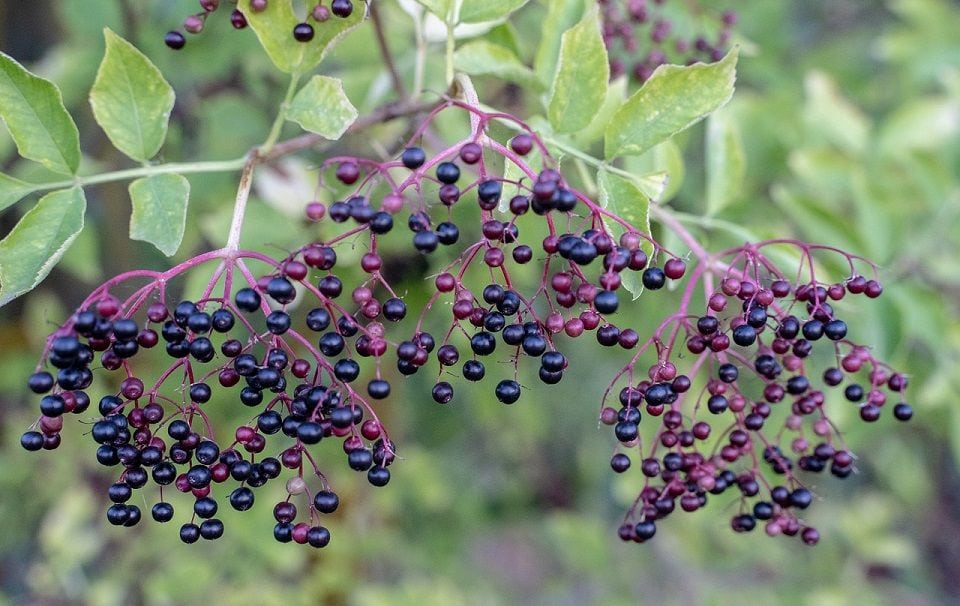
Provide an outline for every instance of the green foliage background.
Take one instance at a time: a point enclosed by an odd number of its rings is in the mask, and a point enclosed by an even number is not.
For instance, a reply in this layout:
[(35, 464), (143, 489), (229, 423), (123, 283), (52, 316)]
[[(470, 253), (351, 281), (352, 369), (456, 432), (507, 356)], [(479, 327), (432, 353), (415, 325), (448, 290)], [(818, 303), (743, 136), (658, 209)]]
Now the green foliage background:
[[(759, 533), (733, 535), (726, 524), (735, 500), (715, 499), (705, 511), (670, 518), (648, 545), (622, 544), (614, 531), (637, 488), (635, 475), (614, 477), (607, 465), (614, 438), (596, 425), (598, 381), (624, 362), (618, 354), (582, 355), (560, 387), (536, 387), (514, 408), (501, 407), (480, 390), (441, 410), (429, 401), (426, 379), (405, 380), (385, 414), (403, 454), (389, 487), (380, 491), (346, 472), (326, 445), (344, 506), (331, 521), (334, 542), (321, 553), (273, 542), (267, 494), (248, 514), (224, 513), (227, 535), (218, 542), (183, 546), (174, 527), (145, 522), (131, 531), (108, 526), (104, 519), (108, 475), (96, 467), (82, 427), (73, 423), (57, 453), (27, 454), (17, 440), (36, 412), (23, 387), (45, 335), (102, 278), (135, 266), (162, 267), (167, 262), (151, 245), (126, 238), (130, 208), (123, 183), (88, 191), (87, 228), (62, 263), (37, 291), (0, 311), (0, 603), (21, 604), (577, 604), (934, 604), (960, 601), (960, 372), (960, 76), (960, 5), (946, 0), (739, 2), (741, 46), (737, 92), (721, 117), (742, 141), (746, 180), (735, 197), (705, 196), (705, 124), (678, 136), (686, 170), (652, 157), (636, 161), (672, 170), (671, 203), (710, 247), (790, 234), (869, 256), (881, 266), (886, 296), (857, 308), (851, 331), (911, 377), (912, 424), (860, 424), (853, 409), (837, 409), (835, 418), (860, 456), (859, 474), (843, 483), (824, 475), (813, 487), (822, 500), (808, 514), (824, 537), (816, 548)], [(66, 104), (79, 123), (88, 171), (128, 167), (95, 125), (86, 97), (103, 53), (101, 29), (109, 25), (156, 62), (178, 94), (165, 153), (167, 160), (235, 158), (264, 137), (286, 84), (260, 49), (251, 31), (232, 32), (221, 14), (180, 54), (162, 48), (162, 34), (193, 9), (194, 2), (58, 1), (0, 5), (0, 49), (62, 87)], [(352, 32), (324, 63), (322, 73), (341, 77), (361, 115), (384, 101), (390, 91), (369, 26)], [(192, 176), (188, 227), (180, 257), (223, 240), (234, 186), (234, 175)], [(255, 202), (244, 238), (271, 251), (302, 239), (309, 229), (271, 205)], [(534, 3), (488, 37), (510, 41), (528, 65), (533, 55), (544, 3)], [(411, 25), (394, 2), (381, 2), (401, 73), (410, 74)], [(38, 167), (18, 161), (6, 131), (0, 131), (1, 171), (23, 179), (49, 179)], [(344, 139), (344, 149), (368, 154), (371, 139), (395, 143), (397, 128), (388, 124), (359, 140)], [(507, 86), (490, 76), (476, 78), (482, 100), (509, 98)], [(428, 88), (442, 91), (442, 52), (428, 64)], [(638, 302), (643, 313), (658, 317), (667, 297)], [(18, 213), (0, 216), (6, 234)], [(406, 284), (415, 309), (419, 283)]]

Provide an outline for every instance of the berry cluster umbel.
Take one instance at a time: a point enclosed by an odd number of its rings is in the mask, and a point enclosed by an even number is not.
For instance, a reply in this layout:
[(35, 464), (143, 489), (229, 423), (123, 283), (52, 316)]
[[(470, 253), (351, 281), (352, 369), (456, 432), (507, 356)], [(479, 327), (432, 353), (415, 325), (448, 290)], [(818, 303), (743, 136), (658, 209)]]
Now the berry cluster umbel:
[[(179, 532), (184, 542), (219, 538), (224, 528), (216, 516), (220, 497), (240, 512), (253, 507), (258, 487), (286, 476), (287, 499), (274, 504), (275, 539), (322, 547), (330, 540), (322, 518), (340, 503), (321, 468), (316, 444), (338, 439), (347, 465), (377, 486), (388, 484), (398, 451), (376, 412), (399, 378), (424, 371), (435, 374), (431, 397), (443, 406), (453, 401), (460, 381), (486, 384), (492, 399), (510, 405), (522, 398), (521, 366), (530, 366), (547, 386), (562, 381), (569, 362), (563, 351), (565, 340), (591, 337), (599, 346), (635, 352), (607, 389), (604, 402), (620, 382), (619, 408), (601, 405), (601, 421), (614, 426), (619, 445), (610, 465), (622, 474), (639, 454), (644, 485), (619, 534), (625, 539), (646, 541), (676, 504), (688, 512), (701, 507), (708, 496), (736, 485), (743, 497), (733, 528), (746, 531), (766, 519), (768, 534), (798, 534), (811, 544), (817, 537), (795, 514), (812, 500), (795, 471), (816, 472), (829, 465), (837, 476), (849, 475), (854, 461), (825, 414), (826, 391), (814, 387), (813, 346), (831, 347), (838, 362), (823, 375), (826, 386), (842, 385), (867, 422), (877, 419), (890, 394), (902, 395), (907, 382), (846, 337), (846, 327), (830, 303), (851, 294), (880, 295), (879, 283), (855, 275), (840, 284), (821, 284), (814, 275), (812, 255), (824, 248), (795, 242), (766, 242), (709, 255), (696, 246), (694, 268), (637, 228), (573, 188), (556, 167), (541, 140), (516, 118), (448, 99), (433, 110), (397, 158), (383, 162), (350, 156), (328, 158), (320, 167), (320, 187), (344, 193), (335, 203), (308, 202), (304, 212), (323, 236), (280, 259), (230, 248), (204, 253), (163, 272), (136, 270), (116, 277), (96, 289), (52, 336), (28, 387), (40, 396), (40, 420), (21, 439), (26, 450), (56, 449), (66, 413), (89, 418), (98, 462), (119, 472), (109, 491), (108, 521), (130, 527), (142, 518), (131, 493), (155, 484), (157, 495), (151, 514), (159, 523), (172, 520), (176, 492), (192, 496), (192, 511)], [(427, 302), (413, 315), (383, 273), (382, 245), (390, 238), (436, 260)], [(621, 311), (624, 279), (630, 278), (651, 294), (672, 282), (683, 287), (677, 311), (646, 339)], [(442, 112), (462, 113), (472, 125), (466, 138), (430, 154), (419, 145), (424, 133)], [(804, 279), (787, 280), (763, 252), (778, 243), (796, 247), (808, 263)], [(251, 411), (250, 420), (223, 433), (209, 407), (216, 389)], [(188, 301), (170, 297), (170, 280), (208, 269), (215, 265), (203, 294)], [(95, 371), (120, 375), (118, 391), (101, 395), (93, 411), (89, 393)], [(154, 355), (169, 361), (158, 377), (141, 376), (138, 361)], [(503, 143), (490, 135), (492, 122), (505, 123), (519, 133)], [(341, 267), (342, 247), (364, 250), (357, 268)], [(636, 380), (635, 369), (649, 350), (658, 356), (643, 380)], [(777, 408), (788, 408), (783, 430), (768, 435)], [(657, 431), (643, 454), (640, 426), (655, 425)], [(686, 374), (678, 372), (681, 344), (692, 354)], [(910, 407), (902, 402), (893, 407), (896, 418), (909, 419)], [(693, 309), (694, 293), (705, 292), (705, 310)], [(770, 487), (767, 474), (784, 475), (784, 482)], [(640, 424), (641, 413), (658, 420)], [(538, 170), (526, 158), (541, 157)]]
[[(292, 31), (293, 38), (300, 42), (310, 42), (315, 36), (315, 25), (320, 25), (330, 20), (331, 16), (346, 18), (353, 14), (354, 8), (353, 0), (330, 0), (328, 7), (322, 0), (311, 6), (305, 20), (295, 25)], [(221, 7), (221, 0), (199, 0), (200, 11), (186, 17), (182, 23), (183, 31), (189, 34), (200, 34), (204, 29), (206, 20)], [(176, 50), (182, 49), (188, 40), (182, 31), (173, 30), (165, 33), (164, 42), (170, 48)], [(243, 11), (235, 7), (230, 13), (229, 18), (234, 29), (245, 29), (249, 24)], [(269, 10), (269, 0), (250, 0), (250, 9), (254, 14)], [(229, 3), (235, 6), (238, 0), (230, 0)]]
[[(684, 20), (680, 22), (671, 17), (669, 0), (599, 0), (603, 22), (603, 36), (610, 58), (611, 79), (627, 73), (641, 83), (647, 80), (658, 66), (668, 63), (691, 64), (701, 61), (708, 63), (718, 61), (724, 57), (728, 49), (732, 29), (737, 19), (736, 12), (719, 10), (709, 2), (687, 1), (683, 3)], [(681, 4), (680, 0), (674, 0), (673, 4)]]

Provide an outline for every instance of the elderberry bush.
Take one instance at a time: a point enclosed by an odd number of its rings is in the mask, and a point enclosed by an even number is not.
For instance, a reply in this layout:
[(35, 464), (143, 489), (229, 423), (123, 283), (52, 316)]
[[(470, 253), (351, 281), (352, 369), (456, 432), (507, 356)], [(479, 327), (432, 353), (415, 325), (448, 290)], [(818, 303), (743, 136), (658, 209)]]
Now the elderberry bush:
[[(106, 490), (108, 523), (135, 527), (145, 515), (135, 503), (146, 499), (155, 522), (177, 521), (182, 542), (217, 539), (226, 533), (218, 509), (250, 510), (267, 482), (284, 482), (287, 498), (273, 504), (275, 540), (324, 548), (332, 538), (324, 519), (341, 502), (323, 469), (344, 464), (377, 488), (389, 484), (400, 450), (378, 415), (402, 377), (425, 372), (434, 380), (430, 395), (435, 405), (450, 406), (463, 383), (480, 382), (493, 402), (514, 405), (530, 390), (546, 390), (564, 379), (569, 341), (582, 339), (632, 354), (604, 392), (596, 386), (601, 422), (612, 426), (619, 445), (609, 464), (619, 474), (638, 464), (639, 495), (618, 532), (622, 539), (645, 542), (672, 511), (697, 511), (714, 495), (740, 493), (732, 529), (744, 533), (762, 522), (768, 535), (795, 535), (814, 545), (820, 536), (800, 515), (815, 499), (804, 478), (827, 470), (840, 479), (854, 471), (854, 459), (828, 415), (844, 399), (869, 423), (888, 415), (906, 421), (913, 413), (903, 396), (908, 382), (849, 336), (839, 305), (878, 297), (883, 288), (857, 270), (874, 271), (869, 262), (836, 249), (789, 240), (762, 241), (710, 254), (696, 246), (693, 262), (671, 252), (651, 236), (574, 187), (539, 135), (511, 115), (484, 110), (471, 102), (447, 98), (431, 110), (396, 157), (383, 161), (341, 154), (321, 162), (318, 187), (344, 192), (335, 203), (306, 202), (303, 213), (320, 236), (281, 258), (229, 247), (202, 254), (164, 271), (129, 271), (98, 286), (52, 335), (28, 386), (39, 398), (40, 418), (21, 438), (26, 450), (57, 449), (66, 415), (88, 419), (91, 455), (116, 475)], [(395, 240), (428, 260), (430, 296), (423, 307), (412, 311), (384, 274), (381, 248)], [(676, 308), (651, 335), (636, 330), (626, 281), (642, 286), (639, 310), (649, 297), (670, 297)], [(465, 138), (431, 152), (420, 143), (435, 121), (454, 117), (471, 125)], [(224, 428), (208, 405), (215, 392), (229, 393), (235, 407), (249, 409), (247, 423)], [(819, 280), (813, 257), (836, 254), (849, 264), (850, 277), (831, 284)], [(200, 298), (180, 300), (170, 283), (201, 273), (209, 278)], [(775, 247), (793, 248), (801, 260), (799, 268), (779, 268), (766, 251)], [(117, 392), (91, 392), (95, 372), (117, 375)], [(319, 458), (315, 445), (334, 439), (343, 446), (341, 461)], [(341, 259), (345, 250), (360, 248), (359, 272), (345, 270)], [(143, 358), (166, 360), (167, 367), (157, 376), (143, 374)], [(535, 369), (541, 386), (523, 385), (521, 367)], [(491, 133), (504, 123), (516, 134), (500, 140)], [(591, 386), (577, 386), (577, 397), (591, 397)]]

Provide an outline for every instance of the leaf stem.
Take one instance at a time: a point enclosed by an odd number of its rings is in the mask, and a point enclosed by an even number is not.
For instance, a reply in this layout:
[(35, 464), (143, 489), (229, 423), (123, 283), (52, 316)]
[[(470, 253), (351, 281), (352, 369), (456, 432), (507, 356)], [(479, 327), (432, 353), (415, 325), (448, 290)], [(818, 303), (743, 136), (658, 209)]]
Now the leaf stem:
[(446, 25), (447, 30), (446, 47), (446, 76), (445, 80), (448, 87), (454, 83), (454, 55), (455, 47), (454, 24), (448, 22)]
[(89, 176), (60, 181), (37, 184), (33, 184), (29, 193), (67, 188), (77, 186), (85, 186), (139, 178), (162, 174), (177, 173), (181, 174), (200, 173), (231, 172), (240, 170), (248, 160), (244, 157), (230, 160), (181, 163), (168, 163), (152, 165), (97, 174)]
[(278, 140), (282, 130), (283, 125), (286, 119), (286, 114), (292, 100), (296, 92), (300, 77), (300, 72), (294, 72), (291, 76), (290, 82), (284, 98), (282, 102), (278, 113), (273, 123), (267, 139), (260, 147), (260, 153), (265, 155), (271, 150)]
[(252, 183), (253, 171), (259, 159), (259, 154), (255, 148), (248, 154), (240, 177), (228, 240), (225, 249), (228, 251), (235, 251), (239, 250), (239, 245), (246, 208)]

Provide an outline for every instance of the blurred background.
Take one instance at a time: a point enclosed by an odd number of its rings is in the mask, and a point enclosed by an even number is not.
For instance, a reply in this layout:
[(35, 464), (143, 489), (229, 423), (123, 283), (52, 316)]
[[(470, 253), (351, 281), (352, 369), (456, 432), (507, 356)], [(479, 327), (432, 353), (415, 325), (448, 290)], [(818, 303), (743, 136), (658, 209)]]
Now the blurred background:
[[(686, 169), (672, 171), (671, 202), (709, 246), (789, 234), (868, 256), (880, 265), (886, 292), (881, 299), (847, 308), (852, 334), (910, 377), (914, 421), (901, 425), (887, 416), (873, 426), (859, 422), (854, 409), (837, 402), (833, 417), (858, 455), (858, 474), (842, 482), (823, 474), (812, 479), (818, 501), (806, 514), (823, 536), (819, 545), (728, 530), (736, 498), (715, 497), (704, 511), (669, 517), (647, 545), (624, 544), (615, 530), (639, 488), (637, 469), (618, 477), (609, 470), (613, 432), (597, 426), (598, 400), (608, 377), (627, 360), (621, 353), (568, 350), (575, 363), (561, 385), (530, 388), (516, 407), (502, 407), (486, 391), (460, 391), (457, 405), (440, 409), (429, 399), (429, 378), (396, 379), (395, 394), (383, 414), (401, 453), (389, 487), (377, 490), (345, 468), (334, 444), (319, 446), (344, 505), (329, 521), (334, 541), (322, 551), (274, 542), (269, 494), (258, 493), (258, 506), (243, 515), (221, 507), (227, 531), (222, 540), (184, 546), (174, 526), (145, 521), (131, 530), (106, 524), (106, 489), (114, 476), (96, 465), (84, 425), (68, 422), (60, 450), (30, 455), (17, 442), (37, 413), (24, 385), (47, 335), (100, 280), (132, 267), (165, 267), (169, 262), (148, 245), (128, 240), (126, 183), (89, 189), (87, 228), (61, 264), (39, 288), (0, 311), (0, 604), (417, 604), (799, 604), (960, 604), (960, 223), (960, 2), (948, 0), (763, 0), (728, 3), (738, 12), (737, 37), (742, 47), (736, 96), (725, 111), (738, 131), (747, 164), (743, 192), (724, 208), (704, 207), (703, 125), (679, 136)], [(264, 138), (286, 84), (264, 56), (250, 30), (234, 32), (221, 14), (179, 54), (163, 48), (162, 35), (195, 9), (192, 1), (39, 0), (0, 3), (0, 49), (59, 85), (81, 131), (86, 173), (128, 167), (95, 125), (86, 98), (102, 53), (102, 27), (109, 26), (146, 52), (175, 87), (177, 98), (165, 160), (236, 158)], [(245, 236), (248, 245), (273, 252), (310, 238), (312, 228), (294, 218), (313, 191), (306, 176), (319, 154), (284, 163), (269, 180), (261, 177)], [(353, 31), (320, 68), (345, 79), (348, 95), (363, 113), (388, 99), (390, 91), (369, 26)], [(224, 241), (235, 175), (194, 176), (183, 258)], [(382, 1), (383, 18), (403, 76), (412, 73), (410, 18), (392, 1)], [(532, 57), (544, 4), (533, 2), (511, 24), (521, 56)], [(508, 85), (480, 78), (481, 98), (524, 115), (537, 109)], [(25, 179), (48, 179), (36, 167), (18, 161), (8, 134), (0, 133), (0, 171)], [(342, 150), (370, 154), (369, 140), (396, 146), (403, 129), (388, 124), (362, 140), (342, 141)], [(411, 309), (424, 299), (419, 276), (404, 282)], [(668, 297), (638, 302), (651, 317), (668, 313)], [(428, 65), (428, 88), (442, 89), (440, 63)], [(3, 234), (14, 224), (19, 208), (0, 215)], [(404, 249), (396, 250), (400, 263), (421, 263)], [(282, 500), (282, 486), (261, 489)], [(245, 413), (225, 404), (224, 418)]]

